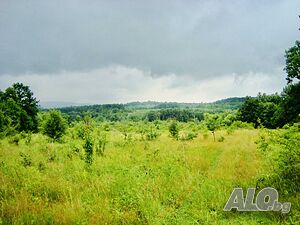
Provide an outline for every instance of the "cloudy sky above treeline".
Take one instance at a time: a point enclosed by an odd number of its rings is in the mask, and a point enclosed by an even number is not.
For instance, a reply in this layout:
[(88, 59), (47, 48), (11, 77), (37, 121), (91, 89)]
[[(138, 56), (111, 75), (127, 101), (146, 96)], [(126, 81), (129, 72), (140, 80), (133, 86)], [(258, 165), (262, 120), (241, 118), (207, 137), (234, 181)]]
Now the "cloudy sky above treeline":
[(273, 93), (280, 92), (286, 83), (283, 69), (285, 64), (284, 53), (300, 36), (299, 26), (300, 0), (233, 0), (229, 1), (215, 0), (98, 0), (0, 0), (0, 89), (3, 90), (15, 82), (21, 82), (30, 86), (36, 97), (43, 102), (52, 101), (83, 103), (114, 103), (149, 100), (187, 102), (206, 102), (228, 97), (249, 95), (254, 96), (259, 92)]

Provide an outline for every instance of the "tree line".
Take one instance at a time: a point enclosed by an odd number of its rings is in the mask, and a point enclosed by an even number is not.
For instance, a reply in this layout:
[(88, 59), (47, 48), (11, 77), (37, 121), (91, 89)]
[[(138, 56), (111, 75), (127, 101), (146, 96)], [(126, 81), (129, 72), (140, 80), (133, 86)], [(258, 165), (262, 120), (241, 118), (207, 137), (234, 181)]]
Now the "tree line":
[(247, 97), (245, 101), (241, 107), (238, 112), (238, 119), (245, 122), (253, 123), (257, 127), (261, 125), (268, 128), (278, 128), (282, 127), (286, 124), (300, 121), (300, 81), (299, 83), (300, 75), (300, 42), (296, 40), (295, 46), (294, 46), (287, 50), (285, 54), (286, 64), (285, 70), (287, 74), (286, 81), (287, 79), (287, 85), (279, 96), (279, 94), (268, 95), (259, 93), (257, 97)]

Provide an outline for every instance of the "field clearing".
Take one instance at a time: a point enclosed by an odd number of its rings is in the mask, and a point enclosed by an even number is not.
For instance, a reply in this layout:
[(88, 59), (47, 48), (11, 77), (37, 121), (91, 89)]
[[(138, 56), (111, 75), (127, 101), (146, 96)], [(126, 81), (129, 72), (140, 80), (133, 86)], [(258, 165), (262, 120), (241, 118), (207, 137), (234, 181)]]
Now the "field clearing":
[(226, 137), (223, 142), (214, 142), (212, 136), (200, 135), (192, 141), (177, 141), (169, 137), (167, 132), (163, 132), (159, 138), (153, 141), (146, 141), (134, 137), (129, 140), (124, 140), (120, 132), (112, 131), (104, 156), (95, 156), (93, 164), (88, 168), (83, 159), (84, 155), (78, 140), (73, 141), (68, 140), (64, 143), (49, 143), (43, 135), (39, 134), (33, 135), (30, 144), (26, 144), (22, 139), (18, 146), (10, 144), (7, 139), (1, 141), (0, 147), (1, 167), (0, 165), (1, 222), (5, 223), (46, 224), (52, 223), (109, 224), (229, 224), (269, 224), (276, 223), (271, 213), (261, 212), (254, 213), (224, 212), (222, 210), (234, 187), (256, 187), (256, 176), (263, 162), (256, 149), (255, 141), (258, 136), (258, 130), (239, 129), (228, 135), (225, 131), (218, 131), (217, 135)]

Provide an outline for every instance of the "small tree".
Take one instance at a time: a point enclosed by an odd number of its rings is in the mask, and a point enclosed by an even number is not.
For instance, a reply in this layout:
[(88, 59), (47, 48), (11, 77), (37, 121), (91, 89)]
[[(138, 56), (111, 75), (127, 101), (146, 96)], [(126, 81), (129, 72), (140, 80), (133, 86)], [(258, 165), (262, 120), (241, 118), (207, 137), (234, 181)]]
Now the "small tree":
[(43, 126), (43, 133), (54, 140), (59, 140), (66, 132), (67, 125), (66, 121), (63, 117), (60, 111), (55, 110), (51, 110), (46, 114), (46, 118), (44, 123)]
[(219, 115), (215, 114), (211, 115), (212, 114), (205, 114), (205, 123), (209, 131), (211, 131), (213, 135), (214, 140), (215, 142), (215, 132), (220, 126), (220, 120)]
[(93, 141), (91, 137), (87, 137), (85, 141), (85, 142), (84, 146), (83, 146), (85, 150), (86, 156), (85, 160), (88, 165), (92, 164), (93, 160), (93, 145), (94, 145)]
[(179, 130), (177, 122), (175, 120), (170, 124), (169, 128), (169, 132), (171, 136), (177, 140), (178, 140), (179, 136)]

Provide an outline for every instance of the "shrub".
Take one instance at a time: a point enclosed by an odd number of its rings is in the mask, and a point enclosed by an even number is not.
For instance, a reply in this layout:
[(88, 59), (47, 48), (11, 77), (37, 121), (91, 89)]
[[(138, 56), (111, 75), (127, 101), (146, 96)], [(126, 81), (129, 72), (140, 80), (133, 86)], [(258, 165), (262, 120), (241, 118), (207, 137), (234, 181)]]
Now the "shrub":
[(240, 121), (234, 121), (230, 126), (229, 128), (236, 129), (240, 128), (253, 129), (254, 127), (253, 123), (249, 123)]
[(181, 135), (180, 138), (180, 140), (185, 141), (192, 140), (197, 137), (197, 133), (191, 132), (189, 132), (189, 133)]
[(30, 144), (32, 137), (32, 133), (30, 132), (29, 131), (26, 135), (25, 140), (25, 142), (28, 146)]
[(92, 164), (93, 160), (93, 142), (91, 138), (86, 138), (84, 146), (83, 146), (85, 150), (86, 155), (85, 156), (85, 160), (87, 164)]
[(15, 135), (11, 137), (10, 136), (9, 143), (17, 145), (19, 145), (19, 141), (21, 140), (21, 135), (19, 134), (17, 134)]
[(49, 137), (54, 140), (59, 140), (66, 132), (67, 125), (66, 121), (63, 117), (60, 111), (55, 110), (51, 110), (51, 111), (47, 113), (45, 117), (45, 121), (43, 125), (43, 133)]
[(225, 140), (224, 136), (220, 136), (217, 141), (219, 142), (223, 142)]
[(179, 136), (179, 130), (177, 122), (175, 120), (170, 124), (169, 128), (169, 132), (171, 136), (177, 140), (178, 140)]
[(21, 160), (21, 164), (25, 167), (31, 166), (32, 164), (32, 160), (30, 156), (30, 155), (24, 153), (20, 153)]
[(300, 131), (300, 122), (290, 127), (286, 127), (286, 129), (269, 131), (268, 132), (264, 131), (257, 143), (259, 148), (262, 152), (267, 160), (268, 166), (267, 168), (271, 168), (265, 172), (262, 176), (262, 180), (264, 184), (273, 186), (284, 194), (288, 194), (287, 195), (296, 193), (300, 191)]
[(146, 131), (146, 136), (147, 140), (154, 140), (158, 138), (160, 134), (161, 133), (157, 132), (157, 129), (152, 126), (150, 126), (150, 129)]

